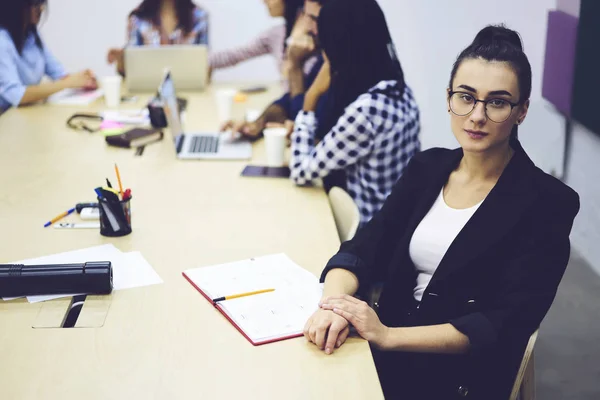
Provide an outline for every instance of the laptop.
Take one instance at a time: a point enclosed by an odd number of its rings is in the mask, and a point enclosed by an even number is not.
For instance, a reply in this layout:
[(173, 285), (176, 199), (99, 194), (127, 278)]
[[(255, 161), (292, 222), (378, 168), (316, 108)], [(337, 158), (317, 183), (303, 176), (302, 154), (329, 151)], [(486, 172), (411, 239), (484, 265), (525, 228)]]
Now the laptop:
[(128, 92), (154, 92), (160, 83), (166, 68), (172, 71), (175, 83), (180, 90), (200, 91), (206, 87), (208, 78), (208, 50), (206, 45), (175, 45), (154, 47), (148, 46), (125, 47), (125, 60), (126, 84)]
[(158, 91), (160, 99), (162, 102), (169, 129), (174, 140), (177, 157), (181, 159), (218, 160), (237, 160), (250, 159), (252, 155), (252, 146), (249, 141), (241, 140), (231, 141), (231, 135), (227, 135), (215, 133), (200, 133), (194, 134), (184, 133), (181, 125), (180, 114), (178, 109), (175, 85), (170, 71), (166, 71), (162, 82)]

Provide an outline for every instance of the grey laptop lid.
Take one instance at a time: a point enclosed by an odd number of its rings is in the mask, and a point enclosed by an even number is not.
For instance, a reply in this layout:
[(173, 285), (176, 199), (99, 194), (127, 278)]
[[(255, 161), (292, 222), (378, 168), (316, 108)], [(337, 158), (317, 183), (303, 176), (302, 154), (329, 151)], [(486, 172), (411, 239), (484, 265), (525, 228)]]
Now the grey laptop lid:
[(125, 54), (126, 86), (129, 92), (153, 92), (160, 83), (163, 76), (163, 71), (168, 68), (172, 73), (172, 77), (179, 90), (202, 90), (206, 87), (208, 76), (208, 51), (206, 45), (174, 45), (156, 47), (150, 46), (126, 47)]

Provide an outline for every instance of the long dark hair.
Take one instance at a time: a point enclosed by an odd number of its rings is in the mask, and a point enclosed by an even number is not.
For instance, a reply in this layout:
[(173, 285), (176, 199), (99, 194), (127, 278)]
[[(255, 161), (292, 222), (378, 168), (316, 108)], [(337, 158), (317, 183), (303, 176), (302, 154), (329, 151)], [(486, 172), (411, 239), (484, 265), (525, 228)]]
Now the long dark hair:
[(21, 54), (26, 40), (29, 34), (33, 34), (37, 46), (41, 49), (44, 47), (37, 31), (37, 26), (30, 24), (30, 26), (26, 26), (30, 19), (31, 9), (35, 4), (41, 2), (33, 0), (11, 0), (2, 2), (2, 10), (0, 13), (0, 27), (4, 28), (9, 34), (19, 54)]
[(382, 80), (397, 80), (402, 94), (405, 87), (404, 76), (383, 12), (375, 0), (336, 0), (326, 2), (322, 9), (318, 20), (319, 40), (322, 48), (330, 62), (332, 80), (328, 98), (328, 118), (322, 126), (326, 133), (333, 127), (347, 106)]
[[(179, 25), (185, 34), (189, 34), (192, 30), (194, 26), (193, 11), (196, 7), (196, 6), (192, 0), (176, 0), (175, 3), (176, 13)], [(157, 26), (160, 26), (160, 12), (161, 0), (143, 0), (142, 3), (129, 15), (150, 21)]]
[[(449, 86), (451, 91), (453, 88), (453, 82), (457, 71), (461, 63), (467, 59), (476, 59), (480, 58), (487, 61), (498, 61), (508, 63), (518, 77), (518, 81), (520, 94), (519, 104), (523, 104), (530, 98), (532, 85), (532, 73), (531, 66), (528, 59), (523, 50), (522, 42), (519, 34), (503, 25), (490, 25), (479, 31), (472, 43), (460, 53), (453, 66), (450, 79)], [(514, 124), (511, 133), (511, 142), (518, 140), (518, 125)]]
[(287, 39), (290, 35), (292, 31), (300, 11), (303, 10), (304, 0), (284, 0), (285, 9), (284, 16), (286, 28), (286, 33), (285, 38)]

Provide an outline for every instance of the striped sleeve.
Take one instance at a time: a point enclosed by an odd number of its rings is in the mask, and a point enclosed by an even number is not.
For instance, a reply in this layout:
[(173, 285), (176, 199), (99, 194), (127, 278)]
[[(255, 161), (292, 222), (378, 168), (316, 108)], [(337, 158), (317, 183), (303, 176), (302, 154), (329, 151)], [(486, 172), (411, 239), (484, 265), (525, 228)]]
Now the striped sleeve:
[[(220, 69), (234, 66), (241, 62), (267, 54), (271, 54), (281, 47), (276, 45), (279, 41), (283, 42), (285, 34), (285, 25), (279, 25), (263, 32), (253, 40), (245, 45), (234, 49), (221, 51), (212, 53), (209, 60), (212, 69)], [(272, 54), (280, 59), (282, 55)]]

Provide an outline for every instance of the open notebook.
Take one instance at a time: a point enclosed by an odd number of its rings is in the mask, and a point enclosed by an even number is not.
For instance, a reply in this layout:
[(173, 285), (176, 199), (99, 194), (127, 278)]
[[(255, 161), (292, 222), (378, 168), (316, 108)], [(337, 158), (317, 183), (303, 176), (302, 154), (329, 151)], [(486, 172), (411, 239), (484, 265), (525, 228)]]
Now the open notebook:
[(308, 319), (317, 309), (322, 293), (322, 286), (316, 277), (295, 263), (284, 254), (277, 254), (236, 262), (187, 270), (182, 274), (209, 302), (216, 298), (266, 289), (276, 289), (272, 292), (265, 293), (218, 302), (215, 306), (254, 346), (281, 340), (302, 336), (303, 327)]

